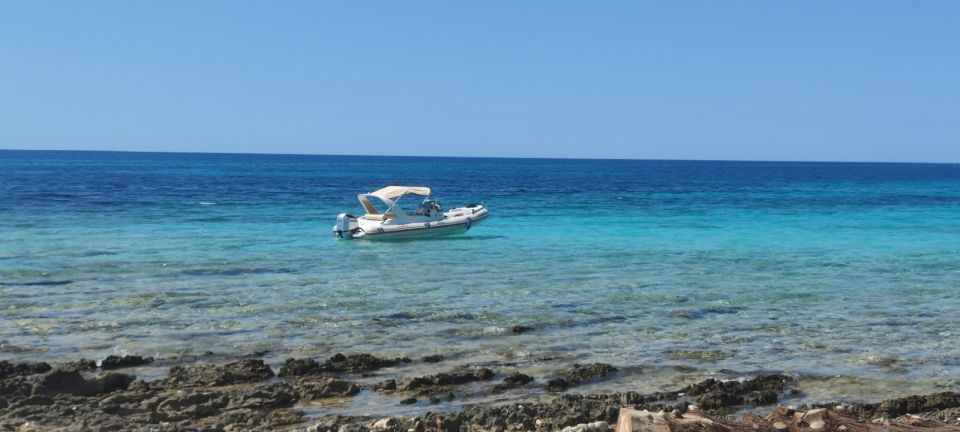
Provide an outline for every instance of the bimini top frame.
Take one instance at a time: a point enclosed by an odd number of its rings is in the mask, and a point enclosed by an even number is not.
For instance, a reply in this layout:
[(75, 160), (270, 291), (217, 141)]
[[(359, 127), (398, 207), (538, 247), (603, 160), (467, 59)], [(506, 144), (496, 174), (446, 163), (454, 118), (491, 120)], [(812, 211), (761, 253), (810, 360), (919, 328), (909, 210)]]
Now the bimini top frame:
[[(407, 194), (429, 197), (431, 193), (430, 188), (426, 187), (402, 186), (387, 186), (376, 191), (365, 194), (358, 195), (358, 199), (367, 213), (362, 218), (369, 220), (385, 221), (391, 219), (398, 219), (401, 221), (407, 219), (407, 212), (400, 208), (395, 201), (399, 198)], [(388, 209), (386, 213), (382, 213), (370, 202), (371, 198), (376, 199), (386, 205)]]

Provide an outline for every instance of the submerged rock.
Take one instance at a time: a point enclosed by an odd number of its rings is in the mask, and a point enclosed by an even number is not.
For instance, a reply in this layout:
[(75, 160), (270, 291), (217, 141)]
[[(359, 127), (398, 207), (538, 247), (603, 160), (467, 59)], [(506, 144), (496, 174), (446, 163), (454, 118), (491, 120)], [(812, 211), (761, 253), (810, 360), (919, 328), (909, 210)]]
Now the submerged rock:
[(562, 392), (568, 389), (570, 385), (565, 379), (561, 378), (556, 378), (548, 380), (545, 384), (545, 388), (549, 391), (554, 392)]
[(533, 327), (522, 325), (515, 325), (510, 328), (512, 333), (517, 334), (525, 333), (529, 331), (535, 330), (535, 328)]
[(611, 365), (603, 363), (594, 363), (586, 366), (575, 365), (561, 376), (547, 381), (545, 387), (548, 391), (555, 392), (562, 392), (573, 386), (592, 380), (604, 377), (618, 370), (617, 368)]
[(534, 378), (518, 372), (512, 374), (505, 377), (501, 383), (497, 384), (494, 388), (494, 392), (501, 392), (506, 390), (523, 386), (533, 381)]
[(139, 366), (148, 364), (154, 361), (153, 357), (145, 357), (137, 355), (127, 355), (121, 356), (111, 355), (102, 360), (100, 367), (104, 370), (108, 370), (131, 367)]
[(374, 389), (378, 391), (392, 391), (397, 389), (397, 381), (394, 379), (389, 379), (376, 384), (375, 383)]

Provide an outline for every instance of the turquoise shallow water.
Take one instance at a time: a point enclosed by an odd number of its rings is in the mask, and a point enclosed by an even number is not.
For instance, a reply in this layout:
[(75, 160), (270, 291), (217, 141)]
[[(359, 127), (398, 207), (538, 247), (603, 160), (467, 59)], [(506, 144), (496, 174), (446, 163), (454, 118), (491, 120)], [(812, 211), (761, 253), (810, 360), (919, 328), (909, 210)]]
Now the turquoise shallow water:
[[(325, 355), (338, 351), (368, 351), (412, 355), (440, 353), (551, 369), (575, 362), (606, 361), (632, 371), (627, 381), (636, 386), (667, 387), (690, 376), (782, 370), (826, 379), (837, 374), (870, 381), (861, 392), (878, 397), (897, 388), (960, 389), (960, 165), (487, 159), (160, 154), (1, 151), (0, 170), (0, 359), (60, 360), (127, 352), (165, 357), (213, 351), (230, 355), (270, 349), (278, 356)], [(398, 183), (430, 185), (445, 206), (485, 201), (494, 216), (462, 237), (399, 243), (334, 241), (329, 231), (337, 212), (360, 212), (355, 194)], [(517, 323), (537, 329), (519, 336), (505, 330)]]

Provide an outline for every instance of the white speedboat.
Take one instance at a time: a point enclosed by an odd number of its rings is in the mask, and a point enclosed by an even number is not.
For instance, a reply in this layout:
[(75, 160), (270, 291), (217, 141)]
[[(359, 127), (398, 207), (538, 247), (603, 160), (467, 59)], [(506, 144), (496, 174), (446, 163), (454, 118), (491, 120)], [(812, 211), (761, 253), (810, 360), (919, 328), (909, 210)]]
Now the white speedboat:
[[(375, 240), (398, 239), (457, 234), (465, 232), (488, 217), (489, 213), (483, 204), (472, 204), (444, 211), (439, 201), (432, 199), (430, 187), (388, 186), (374, 192), (358, 195), (358, 199), (366, 212), (364, 216), (358, 217), (346, 213), (338, 214), (336, 225), (331, 229), (336, 237), (344, 239), (355, 239), (359, 238)], [(416, 197), (419, 204), (415, 212), (409, 212), (399, 207), (398, 202), (408, 196)]]

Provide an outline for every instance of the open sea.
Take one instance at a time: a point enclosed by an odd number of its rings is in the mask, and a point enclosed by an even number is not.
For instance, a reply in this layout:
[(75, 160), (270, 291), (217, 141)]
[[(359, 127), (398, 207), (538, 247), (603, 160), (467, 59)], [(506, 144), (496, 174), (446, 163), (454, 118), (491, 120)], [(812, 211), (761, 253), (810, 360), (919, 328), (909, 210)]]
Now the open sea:
[[(805, 377), (805, 397), (866, 400), (960, 388), (960, 164), (916, 164), (456, 158), (83, 152), (0, 151), (0, 359), (61, 361), (126, 353), (166, 357), (213, 352), (229, 356), (267, 350), (270, 361), (343, 352), (407, 355), (443, 354), (459, 362), (498, 362), (548, 375), (573, 363), (608, 362), (621, 368), (616, 377), (574, 391), (673, 389), (708, 376), (733, 378), (766, 371), (783, 371)], [(391, 184), (429, 185), (446, 208), (483, 201), (492, 217), (461, 236), (410, 242), (335, 241), (330, 231), (338, 212), (363, 213), (355, 196)], [(509, 331), (516, 324), (535, 328), (521, 335)]]

